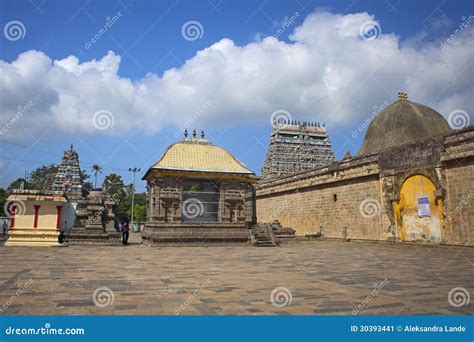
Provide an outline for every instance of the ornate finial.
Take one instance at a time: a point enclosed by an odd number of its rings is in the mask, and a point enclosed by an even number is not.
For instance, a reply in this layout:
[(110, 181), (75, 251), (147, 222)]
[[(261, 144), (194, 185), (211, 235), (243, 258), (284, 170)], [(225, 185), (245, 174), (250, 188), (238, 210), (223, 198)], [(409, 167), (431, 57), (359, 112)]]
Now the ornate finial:
[(201, 138), (204, 139), (205, 138), (205, 134), (203, 129), (201, 133)]
[(193, 138), (196, 138), (196, 131), (194, 128), (193, 133)]
[(398, 91), (398, 100), (407, 100), (408, 98), (407, 93), (405, 92), (400, 91), (399, 93)]
[(73, 144), (70, 145), (70, 150), (73, 150)]
[(186, 128), (184, 132), (184, 137), (187, 138), (188, 136), (188, 132)]

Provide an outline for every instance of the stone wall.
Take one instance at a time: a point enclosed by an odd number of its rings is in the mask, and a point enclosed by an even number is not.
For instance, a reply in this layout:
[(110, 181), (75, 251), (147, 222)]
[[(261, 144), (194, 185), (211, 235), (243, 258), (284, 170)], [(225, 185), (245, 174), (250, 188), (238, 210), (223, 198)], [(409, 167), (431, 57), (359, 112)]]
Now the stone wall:
[(447, 179), (446, 209), (447, 223), (444, 239), (446, 243), (455, 244), (463, 244), (474, 245), (474, 141), (474, 128), (446, 138), (446, 151), (441, 159), (444, 163)]
[(329, 166), (262, 183), (257, 186), (257, 221), (261, 223), (279, 220), (283, 226), (294, 228), (298, 236), (319, 233), (321, 227), (325, 237), (371, 240), (390, 240), (399, 235), (394, 225), (396, 215), (393, 211), (393, 205), (400, 201), (400, 190), (404, 181), (409, 177), (416, 175), (424, 175), (430, 179), (436, 187), (434, 194), (438, 201), (443, 201), (444, 208), (442, 214), (442, 243), (461, 245), (473, 245), (474, 227), (474, 126), (465, 129), (393, 149), (377, 155), (369, 155), (336, 162)]
[(302, 236), (312, 234), (319, 233), (321, 228), (325, 237), (376, 240), (384, 240), (392, 236), (386, 232), (390, 225), (381, 198), (381, 189), (378, 167), (372, 158), (355, 158), (351, 161), (335, 163), (328, 167), (286, 178), (279, 181), (260, 185), (257, 189), (257, 216), (258, 222), (270, 222), (274, 220), (279, 220), (283, 226), (290, 227), (296, 230), (296, 235)]

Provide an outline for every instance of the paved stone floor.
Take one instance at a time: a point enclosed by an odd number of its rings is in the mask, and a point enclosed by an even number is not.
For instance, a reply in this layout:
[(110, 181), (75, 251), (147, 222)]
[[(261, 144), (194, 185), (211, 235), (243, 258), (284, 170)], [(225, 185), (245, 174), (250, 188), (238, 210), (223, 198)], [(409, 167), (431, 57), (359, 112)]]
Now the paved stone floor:
[(139, 314), (180, 315), (274, 315), (295, 314), (299, 315), (402, 314), (473, 314), (473, 303), (457, 308), (448, 303), (448, 294), (452, 288), (463, 287), (472, 293), (474, 286), (473, 266), (474, 249), (466, 247), (437, 247), (367, 243), (322, 241), (318, 242), (291, 242), (275, 248), (259, 248), (247, 246), (185, 247), (149, 247), (141, 245), (98, 247), (76, 246), (55, 248), (0, 247), (0, 314), (43, 315), (67, 314), (120, 315)]

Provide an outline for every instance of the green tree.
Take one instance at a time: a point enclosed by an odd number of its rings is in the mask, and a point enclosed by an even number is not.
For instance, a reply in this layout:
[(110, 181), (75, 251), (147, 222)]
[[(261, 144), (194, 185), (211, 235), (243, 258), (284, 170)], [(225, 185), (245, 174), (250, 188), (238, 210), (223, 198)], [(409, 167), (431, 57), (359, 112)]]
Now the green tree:
[(136, 204), (135, 207), (134, 216), (134, 220), (137, 222), (142, 222), (146, 221), (147, 206), (143, 204)]
[(85, 196), (91, 191), (93, 190), (93, 184), (89, 181), (88, 180), (90, 177), (91, 176), (87, 174), (86, 170), (80, 170), (80, 175), (79, 173), (80, 180), (82, 184), (82, 195)]
[(4, 188), (0, 188), (0, 210), (2, 210), (2, 213), (0, 213), (0, 217), (2, 214), (4, 209), (3, 209), (7, 198), (9, 194), (8, 193)]
[(130, 221), (131, 219), (131, 195), (132, 191), (131, 184), (124, 186), (124, 190), (125, 194), (124, 198), (122, 199), (117, 207), (116, 215), (120, 221)]
[(15, 189), (19, 189), (20, 188), (22, 183), (25, 183), (25, 179), (23, 178), (18, 178), (12, 182), (8, 187), (7, 189), (8, 195)]
[(128, 213), (130, 207), (130, 203), (127, 199), (129, 190), (128, 187), (124, 183), (121, 176), (115, 173), (111, 173), (105, 177), (102, 186), (104, 191), (110, 196), (117, 202), (116, 213), (116, 217), (118, 221), (129, 221), (130, 219)]
[[(134, 202), (135, 204), (134, 217), (134, 221), (136, 222), (145, 221), (146, 219), (146, 213), (147, 209), (146, 204), (147, 197), (146, 193), (135, 193), (135, 198)], [(130, 219), (131, 217), (131, 187), (127, 197), (126, 200), (128, 204), (127, 207), (128, 209), (127, 214)]]
[(95, 163), (92, 167), (92, 171), (93, 171), (95, 177), (94, 188), (97, 188), (97, 181), (98, 173), (102, 173), (102, 167), (100, 165), (96, 164)]
[(93, 190), (93, 185), (90, 181), (82, 183), (82, 190), (83, 194), (86, 194)]
[(88, 180), (90, 177), (86, 170), (80, 170), (79, 174), (80, 180), (82, 184), (88, 183), (91, 184), (91, 188), (92, 190), (92, 183), (89, 182)]
[(114, 173), (111, 173), (105, 177), (102, 185), (105, 192), (106, 192), (116, 200), (123, 200), (126, 196), (125, 186), (121, 176)]
[(39, 167), (31, 172), (27, 185), (27, 189), (43, 190), (53, 183), (56, 174), (58, 170), (57, 165), (51, 164), (50, 165), (46, 165)]

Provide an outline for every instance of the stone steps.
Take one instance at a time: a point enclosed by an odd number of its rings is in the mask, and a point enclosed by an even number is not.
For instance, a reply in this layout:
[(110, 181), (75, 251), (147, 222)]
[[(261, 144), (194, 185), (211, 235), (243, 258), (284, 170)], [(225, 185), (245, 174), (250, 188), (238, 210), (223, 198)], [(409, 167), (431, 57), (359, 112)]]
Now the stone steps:
[(17, 227), (11, 228), (8, 232), (8, 238), (5, 242), (5, 246), (59, 246), (58, 238), (59, 234), (54, 227), (48, 228), (36, 228)]
[(256, 228), (251, 229), (250, 235), (251, 233), (252, 244), (257, 247), (275, 247), (276, 245), (276, 241), (274, 236), (272, 230), (267, 227), (261, 227), (257, 226)]
[(247, 244), (249, 240), (249, 230), (244, 225), (240, 224), (217, 225), (215, 224), (181, 224), (171, 225), (165, 224), (157, 225), (147, 225), (141, 234), (143, 239), (144, 244), (194, 244), (202, 244), (233, 243)]
[(66, 240), (69, 244), (76, 245), (121, 245), (122, 234), (117, 232), (97, 232), (92, 230), (90, 231), (87, 229), (74, 228), (65, 234)]

